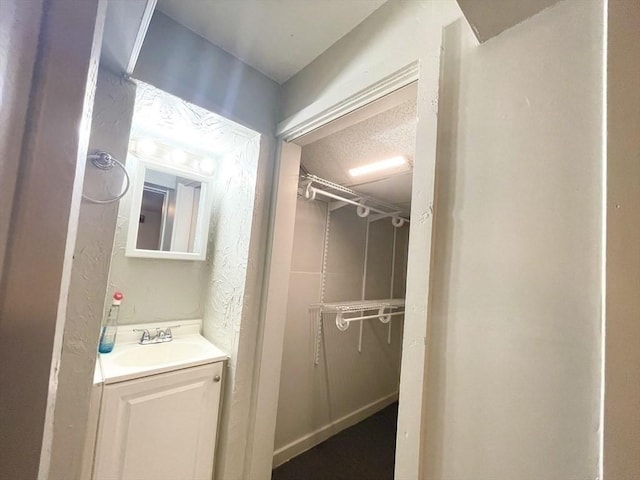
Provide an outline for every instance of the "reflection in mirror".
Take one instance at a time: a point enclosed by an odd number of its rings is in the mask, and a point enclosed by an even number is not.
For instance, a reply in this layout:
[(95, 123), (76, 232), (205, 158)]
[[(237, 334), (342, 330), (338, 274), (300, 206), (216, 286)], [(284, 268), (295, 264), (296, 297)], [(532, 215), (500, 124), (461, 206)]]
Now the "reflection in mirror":
[(136, 244), (137, 249), (173, 252), (195, 252), (196, 241), (197, 223), (202, 187), (202, 182), (158, 171), (147, 169), (145, 175), (139, 219), (138, 233)]
[(126, 256), (131, 257), (161, 258), (183, 260), (205, 260), (211, 207), (211, 177), (192, 171), (186, 171), (184, 164), (180, 168), (140, 159), (135, 153), (130, 152), (130, 158), (134, 180), (127, 240)]

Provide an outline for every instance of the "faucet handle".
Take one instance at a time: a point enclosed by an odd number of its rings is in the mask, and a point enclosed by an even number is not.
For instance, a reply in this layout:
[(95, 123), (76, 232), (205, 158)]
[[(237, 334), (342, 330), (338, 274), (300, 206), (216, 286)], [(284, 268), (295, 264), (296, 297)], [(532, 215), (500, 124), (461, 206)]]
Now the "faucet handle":
[(171, 341), (173, 338), (173, 334), (172, 329), (180, 328), (179, 327), (179, 325), (175, 325), (167, 327), (166, 327), (164, 331), (165, 333), (165, 341)]
[(151, 340), (151, 336), (148, 329), (133, 329), (133, 331), (138, 332), (142, 332), (142, 335), (139, 341), (140, 344), (144, 344), (150, 342)]

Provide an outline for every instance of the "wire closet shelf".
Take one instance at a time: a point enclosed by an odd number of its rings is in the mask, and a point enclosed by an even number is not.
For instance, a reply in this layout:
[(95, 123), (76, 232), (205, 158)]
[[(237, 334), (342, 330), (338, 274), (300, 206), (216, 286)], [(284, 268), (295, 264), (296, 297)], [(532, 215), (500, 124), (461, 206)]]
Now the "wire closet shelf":
[[(369, 223), (389, 217), (393, 226), (393, 257), (390, 283), (392, 288), (389, 296), (393, 296), (396, 237), (399, 228), (409, 223), (408, 213), (398, 206), (361, 193), (344, 186), (303, 171), (300, 177), (298, 194), (308, 201), (318, 200), (320, 196), (327, 200), (327, 218), (323, 256), (322, 290), (320, 303), (310, 305), (309, 310), (310, 316), (315, 322), (315, 350), (314, 363), (319, 366), (324, 322), (335, 316), (335, 323), (338, 330), (346, 331), (352, 322), (359, 322), (358, 352), (362, 353), (363, 329), (364, 320), (376, 319), (384, 324), (388, 324), (387, 343), (391, 345), (391, 321), (392, 317), (405, 315), (405, 300), (401, 298), (331, 302), (324, 302), (324, 284), (326, 273), (326, 263), (331, 212), (350, 205), (355, 206), (357, 215), (362, 218), (366, 218)], [(363, 282), (366, 277), (366, 259), (368, 255), (369, 226), (367, 223), (365, 249), (365, 268), (363, 274)], [(361, 295), (364, 297), (364, 283)]]
[(397, 206), (358, 192), (349, 188), (311, 174), (305, 174), (301, 176), (299, 193), (307, 200), (314, 200), (319, 196), (330, 199), (329, 206), (329, 210), (333, 211), (348, 205), (355, 205), (358, 216), (363, 218), (367, 217), (370, 223), (385, 218), (391, 218), (393, 226), (398, 228), (409, 222), (408, 216), (402, 209)]
[(319, 365), (322, 333), (323, 318), (335, 315), (335, 319), (336, 327), (341, 331), (347, 330), (351, 322), (360, 322), (360, 333), (358, 343), (358, 353), (362, 352), (362, 326), (364, 320), (377, 319), (384, 323), (389, 325), (387, 343), (391, 345), (391, 317), (400, 315), (404, 315), (405, 299), (378, 299), (376, 300), (346, 301), (342, 302), (321, 303), (310, 305), (309, 310), (312, 318), (315, 318), (317, 326), (315, 334), (315, 350), (314, 361), (315, 365)]
[[(310, 310), (317, 311), (319, 315), (328, 314), (335, 314), (336, 327), (343, 332), (349, 327), (349, 323), (356, 321), (360, 321), (370, 319), (378, 319), (383, 323), (388, 323), (392, 316), (400, 315), (404, 314), (404, 307), (405, 303), (404, 299), (385, 299), (381, 300), (370, 300), (338, 302), (315, 304), (310, 306)], [(360, 313), (360, 315), (352, 316), (344, 316), (353, 314)], [(378, 313), (366, 313), (375, 311)]]

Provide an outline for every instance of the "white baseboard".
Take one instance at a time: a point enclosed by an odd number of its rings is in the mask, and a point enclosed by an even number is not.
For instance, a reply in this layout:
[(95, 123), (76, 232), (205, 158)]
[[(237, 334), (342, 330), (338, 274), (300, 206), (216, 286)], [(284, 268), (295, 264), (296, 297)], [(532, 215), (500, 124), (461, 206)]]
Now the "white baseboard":
[(379, 411), (398, 400), (398, 391), (392, 394), (379, 399), (332, 422), (274, 451), (273, 464), (274, 468), (317, 445), (343, 430), (352, 426)]

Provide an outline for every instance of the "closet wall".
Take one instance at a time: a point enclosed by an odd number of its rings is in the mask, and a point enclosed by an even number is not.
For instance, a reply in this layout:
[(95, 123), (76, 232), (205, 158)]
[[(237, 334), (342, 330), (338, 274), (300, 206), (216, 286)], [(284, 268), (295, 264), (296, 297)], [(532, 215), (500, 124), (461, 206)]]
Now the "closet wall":
[[(365, 299), (387, 298), (391, 296), (391, 274), (393, 258), (394, 229), (389, 218), (369, 223), (368, 256), (364, 259), (368, 220), (357, 216), (354, 207), (346, 207), (330, 212), (325, 281), (322, 285), (323, 253), (327, 228), (327, 203), (320, 201), (309, 201), (299, 197), (297, 203), (294, 243), (289, 292), (275, 446), (274, 465), (279, 464), (327, 438), (338, 431), (363, 419), (397, 399), (402, 335), (402, 316), (391, 317), (391, 344), (387, 344), (388, 326), (375, 319), (364, 321), (362, 352), (358, 352), (359, 323), (354, 321), (346, 331), (339, 331), (335, 324), (335, 315), (326, 315), (318, 365), (314, 363), (316, 353), (315, 338), (316, 323), (309, 310), (310, 305), (320, 303), (322, 296), (325, 302), (359, 300), (363, 298), (363, 279)], [(409, 227), (405, 225), (396, 230), (395, 263), (393, 297), (404, 298), (406, 271), (406, 257)], [(363, 275), (366, 260), (366, 279)]]

